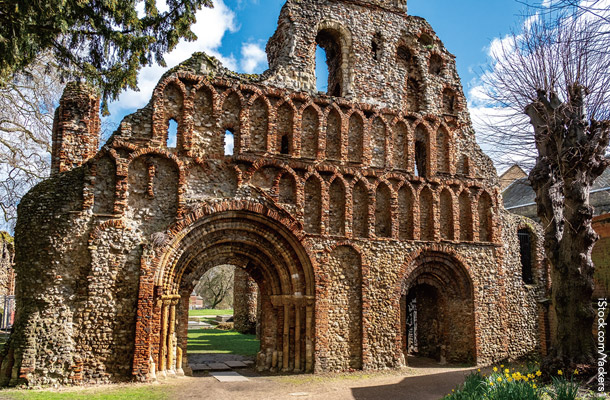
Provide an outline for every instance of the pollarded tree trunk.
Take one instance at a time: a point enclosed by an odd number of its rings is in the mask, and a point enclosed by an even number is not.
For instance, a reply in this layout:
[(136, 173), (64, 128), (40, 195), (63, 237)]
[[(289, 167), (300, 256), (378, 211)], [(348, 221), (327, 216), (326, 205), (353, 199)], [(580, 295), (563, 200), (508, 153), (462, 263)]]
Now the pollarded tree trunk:
[(543, 225), (545, 234), (544, 246), (551, 272), (551, 297), (557, 323), (547, 364), (549, 369), (572, 368), (578, 364), (594, 364), (596, 357), (596, 348), (592, 330), (595, 314), (591, 304), (594, 266), (591, 257), (591, 251), (598, 236), (591, 227), (593, 209), (589, 202), (589, 195), (592, 184), (608, 165), (608, 161), (604, 156), (609, 141), (610, 121), (587, 121), (583, 104), (586, 89), (575, 83), (569, 90), (569, 99), (565, 102), (560, 101), (556, 95), (539, 91), (537, 101), (529, 105), (525, 110), (534, 128), (536, 144), (539, 153), (535, 166), (528, 177), (536, 193), (537, 213)]

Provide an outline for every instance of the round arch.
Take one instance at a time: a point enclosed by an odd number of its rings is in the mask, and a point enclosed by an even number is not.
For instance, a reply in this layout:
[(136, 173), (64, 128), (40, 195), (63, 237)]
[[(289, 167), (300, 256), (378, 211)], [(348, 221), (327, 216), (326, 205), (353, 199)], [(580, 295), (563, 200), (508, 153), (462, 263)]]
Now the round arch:
[(465, 266), (453, 256), (442, 252), (428, 251), (422, 253), (408, 265), (401, 288), (401, 319), (402, 349), (407, 352), (415, 350), (418, 355), (443, 361), (464, 363), (476, 361), (476, 350), (473, 283)]
[(193, 281), (197, 280), (210, 269), (223, 264), (229, 264), (245, 270), (257, 283), (260, 289), (262, 310), (261, 348), (256, 360), (258, 369), (303, 372), (313, 372), (314, 348), (314, 277), (311, 258), (291, 228), (271, 216), (245, 209), (212, 212), (199, 217), (189, 224), (178, 224), (159, 248), (152, 248), (143, 258), (143, 271), (140, 281), (140, 293), (136, 331), (136, 351), (134, 357), (134, 375), (141, 379), (154, 379), (157, 374), (180, 374), (188, 364), (186, 357), (186, 334), (188, 315), (182, 308), (188, 308), (188, 295), (192, 290)]

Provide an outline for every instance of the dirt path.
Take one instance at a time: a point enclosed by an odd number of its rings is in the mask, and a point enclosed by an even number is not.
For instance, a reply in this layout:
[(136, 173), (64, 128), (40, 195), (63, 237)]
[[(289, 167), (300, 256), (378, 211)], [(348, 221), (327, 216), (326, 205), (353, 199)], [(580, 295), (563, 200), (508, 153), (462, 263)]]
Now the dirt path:
[(435, 400), (439, 399), (448, 393), (459, 384), (463, 382), (464, 378), (473, 368), (446, 367), (423, 360), (417, 360), (417, 366), (398, 371), (364, 373), (312, 375), (259, 376), (251, 372), (243, 371), (239, 372), (249, 378), (249, 382), (221, 383), (211, 376), (191, 377), (166, 380), (159, 384), (167, 387), (170, 398), (179, 398), (183, 400), (207, 398), (217, 400), (298, 399), (361, 400), (392, 400), (396, 399)]

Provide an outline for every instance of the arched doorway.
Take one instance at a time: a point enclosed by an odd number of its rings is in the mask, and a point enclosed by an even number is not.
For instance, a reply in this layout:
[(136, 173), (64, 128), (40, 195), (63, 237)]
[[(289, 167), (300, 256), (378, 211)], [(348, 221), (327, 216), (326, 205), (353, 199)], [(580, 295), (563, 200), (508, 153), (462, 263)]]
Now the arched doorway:
[(474, 325), (474, 306), (472, 282), (464, 266), (452, 256), (438, 252), (425, 252), (408, 265), (406, 276), (401, 289), (401, 320), (404, 354), (432, 358), (440, 362), (471, 363), (476, 361), (476, 347)]
[[(134, 362), (134, 374), (141, 379), (153, 378), (157, 375), (180, 374), (188, 364), (186, 357), (186, 346), (188, 323), (188, 297), (192, 291), (192, 286), (206, 271), (219, 265), (233, 265), (246, 271), (259, 287), (261, 310), (260, 349), (256, 361), (257, 369), (302, 372), (313, 372), (314, 330), (314, 277), (310, 259), (294, 231), (278, 219), (247, 210), (213, 212), (200, 217), (182, 228), (172, 229), (172, 235), (158, 248), (152, 249), (148, 259), (144, 255), (141, 281)], [(247, 208), (264, 210), (262, 206), (245, 206)]]

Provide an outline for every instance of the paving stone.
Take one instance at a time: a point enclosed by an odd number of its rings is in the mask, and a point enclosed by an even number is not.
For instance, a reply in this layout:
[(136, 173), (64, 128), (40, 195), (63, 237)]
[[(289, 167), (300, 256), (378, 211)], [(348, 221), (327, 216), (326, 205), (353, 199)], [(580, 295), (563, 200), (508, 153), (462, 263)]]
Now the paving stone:
[(228, 366), (232, 368), (242, 368), (247, 367), (247, 364), (241, 361), (225, 361), (224, 363)]
[(211, 370), (229, 370), (230, 368), (227, 364), (223, 363), (209, 363), (208, 365)]
[(216, 378), (218, 381), (223, 382), (238, 382), (249, 381), (249, 379), (233, 371), (212, 371), (214, 372), (210, 372), (210, 375)]

